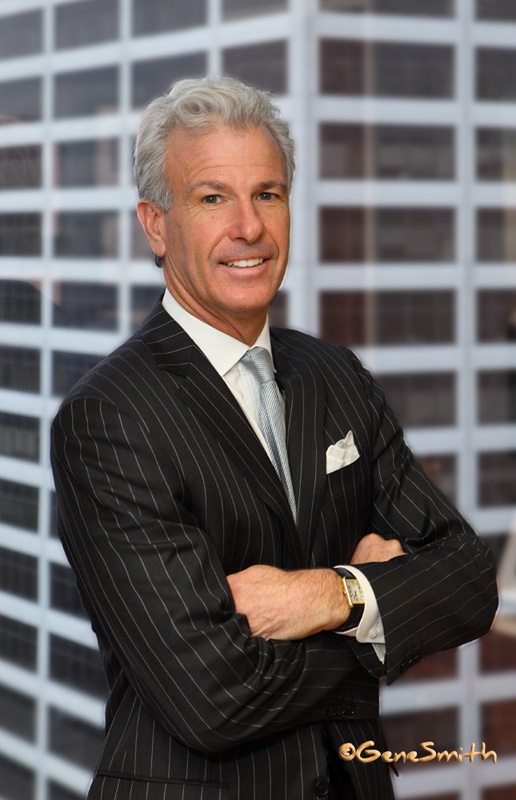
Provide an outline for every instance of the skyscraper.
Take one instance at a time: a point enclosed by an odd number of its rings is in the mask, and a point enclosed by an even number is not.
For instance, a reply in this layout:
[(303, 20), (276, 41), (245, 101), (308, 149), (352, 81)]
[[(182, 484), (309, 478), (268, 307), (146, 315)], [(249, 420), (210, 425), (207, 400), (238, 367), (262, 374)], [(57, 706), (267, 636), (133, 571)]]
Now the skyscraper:
[[(274, 320), (353, 347), (381, 381), (420, 460), (500, 555), (514, 520), (516, 476), (516, 3), (510, 0), (0, 0), (0, 738), (0, 800), (77, 800), (84, 795), (100, 743), (106, 689), (92, 634), (55, 532), (53, 487), (48, 463), (49, 424), (62, 396), (83, 373), (132, 330), (161, 289), (162, 275), (154, 265), (133, 213), (136, 197), (131, 178), (131, 148), (141, 109), (177, 78), (207, 73), (228, 73), (274, 93), (297, 143), (297, 174), (292, 202), (293, 226), (291, 266), (272, 313)], [(416, 750), (421, 741), (433, 740), (438, 750), (468, 750), (473, 741), (497, 752), (498, 762), (418, 764), (405, 768), (396, 784), (400, 799), (504, 800), (516, 794), (516, 639), (506, 616), (504, 625), (479, 643), (426, 660), (382, 694), (388, 737), (392, 750)]]

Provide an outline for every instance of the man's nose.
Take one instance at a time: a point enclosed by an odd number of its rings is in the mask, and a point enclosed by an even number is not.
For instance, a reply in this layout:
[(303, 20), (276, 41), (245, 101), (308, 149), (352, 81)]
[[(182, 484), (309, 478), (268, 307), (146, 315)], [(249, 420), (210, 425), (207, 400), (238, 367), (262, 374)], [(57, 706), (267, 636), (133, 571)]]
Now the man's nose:
[(253, 202), (248, 202), (244, 203), (240, 203), (235, 207), (233, 216), (228, 234), (232, 240), (242, 239), (248, 242), (254, 242), (260, 237), (263, 231), (264, 225), (257, 208)]

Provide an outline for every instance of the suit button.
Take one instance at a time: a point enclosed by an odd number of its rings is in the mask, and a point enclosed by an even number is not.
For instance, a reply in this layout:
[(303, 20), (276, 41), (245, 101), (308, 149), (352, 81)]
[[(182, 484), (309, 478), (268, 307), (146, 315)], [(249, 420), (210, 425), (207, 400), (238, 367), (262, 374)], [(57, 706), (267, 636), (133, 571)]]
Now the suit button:
[(356, 713), (356, 707), (352, 704), (348, 704), (343, 710), (343, 715), (348, 716), (354, 716)]
[(329, 784), (327, 780), (323, 778), (319, 778), (314, 781), (313, 788), (314, 792), (317, 797), (326, 797), (329, 792)]
[(328, 710), (329, 717), (330, 716), (336, 716), (338, 713), (338, 709), (335, 707), (330, 707)]
[(414, 656), (401, 662), (400, 667), (400, 674), (402, 674), (408, 670), (408, 669), (421, 661), (421, 655), (415, 655)]

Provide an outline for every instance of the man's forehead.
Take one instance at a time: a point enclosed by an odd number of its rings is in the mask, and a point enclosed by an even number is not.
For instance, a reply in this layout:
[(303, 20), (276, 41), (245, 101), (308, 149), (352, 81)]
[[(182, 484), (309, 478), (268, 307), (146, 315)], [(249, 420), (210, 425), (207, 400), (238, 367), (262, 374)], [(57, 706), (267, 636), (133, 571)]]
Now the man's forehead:
[(171, 132), (168, 143), (167, 161), (173, 177), (179, 170), (188, 176), (188, 183), (209, 182), (225, 182), (220, 176), (221, 172), (245, 167), (263, 173), (259, 180), (273, 184), (285, 183), (285, 165), (282, 151), (270, 133), (262, 127), (236, 128), (220, 123), (206, 129), (193, 130), (177, 127)]

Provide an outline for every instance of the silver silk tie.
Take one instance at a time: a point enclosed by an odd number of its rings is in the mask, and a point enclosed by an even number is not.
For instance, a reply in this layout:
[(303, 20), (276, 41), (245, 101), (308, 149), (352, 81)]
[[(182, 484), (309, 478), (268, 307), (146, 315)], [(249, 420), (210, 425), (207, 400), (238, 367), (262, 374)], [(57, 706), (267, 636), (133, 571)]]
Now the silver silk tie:
[(273, 464), (282, 483), (295, 521), (297, 517), (296, 505), (289, 465), (286, 444), (286, 431), (284, 415), (279, 392), (279, 388), (275, 380), (273, 367), (270, 353), (263, 347), (253, 347), (241, 359), (253, 373), (259, 382), (260, 414), (260, 425), (270, 452)]

